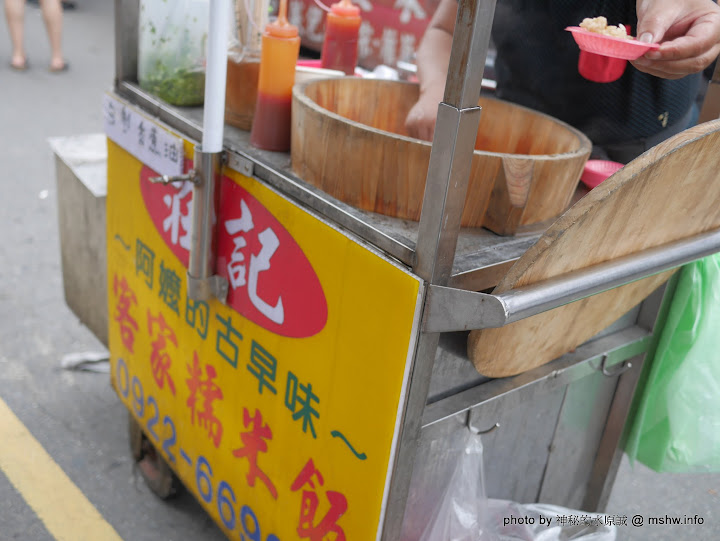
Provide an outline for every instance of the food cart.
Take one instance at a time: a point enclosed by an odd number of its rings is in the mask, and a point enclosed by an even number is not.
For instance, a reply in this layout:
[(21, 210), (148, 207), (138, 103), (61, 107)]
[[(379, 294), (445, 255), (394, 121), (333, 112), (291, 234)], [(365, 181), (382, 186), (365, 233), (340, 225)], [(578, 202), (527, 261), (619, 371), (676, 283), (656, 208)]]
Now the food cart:
[[(553, 259), (554, 251), (584, 254), (582, 229), (612, 204), (631, 180), (662, 188), (672, 167), (714, 174), (696, 164), (672, 162), (683, 153), (656, 153), (637, 164), (617, 190), (602, 192), (573, 215), (550, 226), (550, 231), (570, 230), (575, 244), (548, 245), (541, 233), (502, 237), (485, 229), (460, 227), (470, 163), (481, 110), (477, 105), (495, 1), (461, 1), (445, 98), (440, 106), (419, 222), (391, 218), (346, 204), (294, 175), (289, 154), (253, 149), (247, 132), (226, 127), (220, 153), (205, 152), (196, 146), (203, 138), (203, 108), (171, 107), (136, 84), (139, 0), (116, 0), (116, 80), (104, 102), (108, 149), (107, 239), (111, 370), (113, 386), (128, 409), (132, 451), (149, 486), (162, 497), (174, 493), (180, 480), (230, 538), (263, 540), (314, 539), (418, 539), (438, 503), (468, 431), (483, 435), (487, 495), (522, 502), (541, 501), (591, 511), (604, 509), (622, 456), (622, 432), (661, 307), (672, 295), (672, 287), (662, 290), (671, 268), (720, 250), (720, 223), (691, 224), (675, 235), (673, 221), (650, 241), (618, 250), (600, 240), (583, 262), (551, 267), (541, 279), (488, 293), (524, 254)], [(479, 374), (467, 357), (468, 331), (491, 328), (505, 334), (493, 339), (509, 356), (526, 360), (528, 368), (511, 377), (488, 378)], [(566, 349), (552, 362), (532, 362), (543, 342)], [(578, 319), (593, 338), (577, 344), (562, 341)], [(625, 215), (630, 238), (657, 215)], [(714, 137), (720, 128), (712, 125), (676, 147)], [(513, 327), (531, 320), (531, 328)], [(658, 208), (666, 201), (649, 199)]]

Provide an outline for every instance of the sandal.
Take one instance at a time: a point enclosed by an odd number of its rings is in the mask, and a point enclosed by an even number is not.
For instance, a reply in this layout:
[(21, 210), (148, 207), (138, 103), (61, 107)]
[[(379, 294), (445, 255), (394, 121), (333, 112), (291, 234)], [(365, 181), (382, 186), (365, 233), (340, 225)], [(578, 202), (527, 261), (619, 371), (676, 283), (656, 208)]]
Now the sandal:
[(9, 64), (10, 68), (16, 71), (23, 72), (28, 70), (29, 66), (27, 59), (25, 59), (22, 64), (18, 65), (15, 64), (11, 61)]
[(57, 68), (52, 67), (52, 66), (48, 68), (51, 73), (57, 73), (64, 72), (69, 70), (69, 64), (66, 60), (61, 67)]

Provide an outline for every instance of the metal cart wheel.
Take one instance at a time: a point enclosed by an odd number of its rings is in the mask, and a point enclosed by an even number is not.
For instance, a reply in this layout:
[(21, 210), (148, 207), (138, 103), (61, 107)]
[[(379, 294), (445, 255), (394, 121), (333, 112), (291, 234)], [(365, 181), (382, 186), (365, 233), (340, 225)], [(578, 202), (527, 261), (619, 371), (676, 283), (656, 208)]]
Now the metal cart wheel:
[(131, 453), (146, 484), (155, 495), (162, 499), (167, 499), (176, 495), (181, 487), (181, 483), (164, 459), (145, 435), (139, 423), (129, 413), (128, 418), (128, 431)]

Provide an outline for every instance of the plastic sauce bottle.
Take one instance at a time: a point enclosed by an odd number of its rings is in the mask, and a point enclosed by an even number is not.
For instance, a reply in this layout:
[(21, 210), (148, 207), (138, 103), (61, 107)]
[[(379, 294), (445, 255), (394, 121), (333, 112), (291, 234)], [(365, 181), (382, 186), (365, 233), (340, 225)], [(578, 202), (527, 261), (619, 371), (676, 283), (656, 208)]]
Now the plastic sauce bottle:
[(236, 0), (236, 39), (228, 52), (226, 94), (225, 122), (246, 131), (250, 131), (256, 106), (258, 86), (262, 33), (267, 23), (268, 5), (267, 0)]
[(321, 68), (343, 71), (347, 75), (354, 75), (357, 63), (358, 49), (358, 37), (361, 20), (359, 7), (352, 4), (350, 0), (342, 0), (339, 2), (331, 5), (331, 9), (327, 15), (325, 34), (321, 56)]
[(251, 129), (253, 117), (255, 112), (260, 61), (258, 52), (256, 57), (251, 53), (243, 55), (241, 60), (236, 60), (238, 55), (232, 51), (228, 54), (227, 71), (226, 94), (225, 123), (246, 131)]
[(294, 82), (296, 64), (299, 56), (300, 40), (297, 27), (287, 21), (287, 0), (281, 0), (277, 21), (268, 24), (262, 37), (261, 59), (259, 75), (257, 103), (251, 131), (251, 144), (261, 149), (275, 151), (287, 151), (290, 147), (292, 89)]

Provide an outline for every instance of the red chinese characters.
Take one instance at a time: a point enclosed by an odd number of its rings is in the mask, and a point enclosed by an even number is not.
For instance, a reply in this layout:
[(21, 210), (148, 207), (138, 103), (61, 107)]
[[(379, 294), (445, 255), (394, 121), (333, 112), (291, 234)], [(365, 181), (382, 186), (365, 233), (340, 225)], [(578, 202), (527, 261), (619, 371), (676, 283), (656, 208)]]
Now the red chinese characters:
[[(223, 398), (223, 393), (218, 384), (214, 381), (217, 376), (216, 368), (206, 363), (205, 370), (206, 377), (204, 379), (197, 352), (193, 352), (193, 364), (186, 365), (190, 376), (186, 381), (190, 394), (186, 402), (191, 412), (191, 422), (195, 424), (196, 417), (199, 425), (207, 430), (209, 437), (215, 446), (219, 447), (222, 438), (223, 430), (222, 424), (213, 412), (213, 402)], [(202, 402), (198, 408), (198, 399), (202, 397)]]
[(258, 457), (259, 453), (266, 453), (268, 449), (267, 440), (272, 440), (272, 432), (270, 428), (267, 424), (263, 424), (263, 420), (261, 412), (256, 409), (254, 416), (251, 417), (247, 409), (243, 407), (243, 423), (246, 428), (250, 428), (249, 431), (240, 433), (240, 437), (245, 447), (234, 450), (233, 455), (238, 458), (247, 458), (249, 465), (249, 469), (246, 477), (249, 487), (255, 487), (255, 480), (259, 478), (265, 485), (274, 499), (277, 499), (278, 494), (276, 489), (270, 478), (262, 471), (258, 465)]
[(153, 376), (159, 388), (162, 389), (166, 381), (173, 395), (177, 394), (176, 393), (175, 385), (169, 371), (172, 363), (172, 360), (167, 350), (168, 341), (177, 347), (178, 343), (174, 331), (168, 325), (160, 312), (157, 317), (153, 317), (149, 309), (147, 315), (149, 336), (154, 339), (151, 344), (152, 348), (150, 360)]
[(114, 319), (119, 323), (121, 332), (121, 339), (124, 345), (130, 353), (134, 353), (134, 346), (135, 332), (137, 332), (139, 327), (137, 322), (130, 313), (132, 306), (138, 304), (137, 298), (134, 292), (128, 285), (125, 277), (119, 278), (115, 273), (113, 283), (113, 292), (117, 300), (115, 308)]
[(333, 541), (345, 541), (346, 537), (343, 529), (337, 522), (347, 510), (348, 506), (346, 497), (341, 492), (326, 490), (325, 494), (329, 507), (322, 518), (318, 519), (320, 503), (319, 493), (324, 484), (324, 480), (321, 473), (310, 458), (290, 487), (293, 492), (303, 489), (300, 516), (297, 530), (299, 537), (313, 541), (322, 541), (330, 534), (334, 534)]

